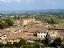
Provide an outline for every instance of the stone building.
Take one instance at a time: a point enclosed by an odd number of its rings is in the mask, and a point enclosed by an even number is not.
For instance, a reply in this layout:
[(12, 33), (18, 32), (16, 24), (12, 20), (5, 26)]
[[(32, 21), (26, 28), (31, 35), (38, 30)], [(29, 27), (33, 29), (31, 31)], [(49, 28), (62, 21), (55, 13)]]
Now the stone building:
[(21, 25), (22, 26), (31, 24), (35, 23), (35, 18), (33, 17), (29, 18), (23, 19), (25, 18), (21, 19), (19, 19), (14, 21), (14, 25), (20, 26)]

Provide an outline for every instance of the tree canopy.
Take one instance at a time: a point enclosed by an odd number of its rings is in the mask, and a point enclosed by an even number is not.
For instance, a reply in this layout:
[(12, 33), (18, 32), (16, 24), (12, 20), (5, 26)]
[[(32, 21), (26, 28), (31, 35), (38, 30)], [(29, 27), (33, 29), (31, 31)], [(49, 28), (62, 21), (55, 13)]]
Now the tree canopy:
[(1, 19), (0, 22), (0, 29), (3, 29), (13, 25), (13, 21), (12, 21), (9, 19), (3, 19), (5, 20)]

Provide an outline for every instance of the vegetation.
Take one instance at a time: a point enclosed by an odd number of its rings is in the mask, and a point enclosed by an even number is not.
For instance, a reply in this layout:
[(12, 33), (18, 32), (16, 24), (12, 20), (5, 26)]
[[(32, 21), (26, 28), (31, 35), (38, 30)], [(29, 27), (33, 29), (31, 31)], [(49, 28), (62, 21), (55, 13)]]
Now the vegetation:
[(9, 20), (11, 19), (6, 19), (5, 22), (8, 23), (9, 26), (12, 26), (13, 25), (13, 21)]
[[(5, 47), (11, 48), (15, 48), (13, 47), (17, 48), (21, 48), (19, 47), (24, 48), (38, 48), (43, 47), (41, 48), (46, 47), (53, 47), (51, 46), (56, 47), (61, 45), (61, 48), (62, 47), (64, 47), (64, 45), (62, 45), (61, 44), (61, 39), (60, 38), (56, 38), (52, 43), (52, 44), (49, 45), (48, 43), (47, 45), (44, 39), (41, 43), (41, 40), (36, 41), (33, 43), (26, 43), (26, 41), (22, 39), (21, 38), (20, 42), (14, 42), (12, 45), (11, 42), (7, 42), (7, 44), (4, 44), (0, 42), (0, 47), (3, 48), (7, 48)], [(42, 45), (38, 44), (40, 43), (44, 44)]]
[(61, 46), (61, 39), (59, 38), (57, 38), (53, 41), (52, 46), (56, 46), (54, 47), (58, 46)]
[(21, 47), (26, 48), (39, 48), (39, 44), (33, 43), (35, 44), (32, 44), (26, 43), (26, 41), (22, 39), (21, 38), (20, 42), (14, 42), (12, 45), (11, 42), (7, 42), (7, 44), (0, 43), (0, 47), (3, 48), (7, 48), (5, 47), (11, 48), (15, 48), (13, 47), (17, 48), (21, 48), (19, 47), (23, 48)]
[[(42, 41), (42, 42), (45, 46), (52, 46), (53, 47), (61, 46), (62, 45), (61, 42), (62, 42), (60, 38), (57, 38), (53, 40), (53, 42), (50, 43), (50, 41), (48, 41), (49, 39), (46, 39)], [(50, 43), (50, 44), (49, 43)]]
[(1, 19), (0, 22), (0, 29), (3, 29), (13, 25), (13, 21), (12, 21), (9, 19)]

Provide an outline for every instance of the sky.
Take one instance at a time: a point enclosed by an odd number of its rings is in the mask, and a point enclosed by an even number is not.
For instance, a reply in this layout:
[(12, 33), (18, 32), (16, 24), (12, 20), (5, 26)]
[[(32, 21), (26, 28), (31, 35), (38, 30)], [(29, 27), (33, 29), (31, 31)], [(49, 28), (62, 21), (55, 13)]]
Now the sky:
[(0, 10), (2, 11), (6, 10), (4, 11), (13, 10), (32, 10), (45, 9), (64, 9), (64, 0), (0, 0)]

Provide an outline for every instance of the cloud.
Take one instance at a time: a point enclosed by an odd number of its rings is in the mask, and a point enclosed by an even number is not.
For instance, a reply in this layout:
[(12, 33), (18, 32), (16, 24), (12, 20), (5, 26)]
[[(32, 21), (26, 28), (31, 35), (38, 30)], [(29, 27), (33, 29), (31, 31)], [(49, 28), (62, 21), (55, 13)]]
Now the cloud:
[(5, 3), (31, 3), (35, 1), (33, 0), (0, 0), (0, 2)]
[(9, 3), (13, 1), (11, 0), (0, 0), (0, 2), (5, 3)]

